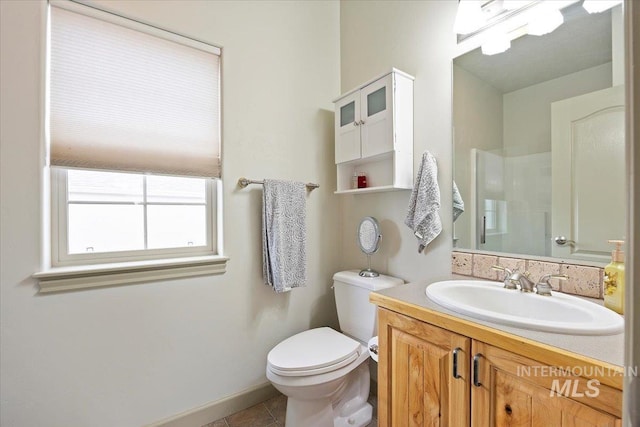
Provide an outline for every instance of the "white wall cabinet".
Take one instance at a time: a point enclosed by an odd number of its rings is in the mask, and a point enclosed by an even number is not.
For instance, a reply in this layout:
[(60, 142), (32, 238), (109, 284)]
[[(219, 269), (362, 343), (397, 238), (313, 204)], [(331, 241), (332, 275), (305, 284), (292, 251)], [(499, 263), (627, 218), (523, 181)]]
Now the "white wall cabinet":
[[(388, 73), (378, 77), (344, 94), (334, 101), (335, 105), (335, 160), (337, 167), (337, 193), (360, 193), (413, 188), (413, 77), (396, 69)], [(368, 188), (352, 189), (352, 176), (359, 171), (367, 176)]]

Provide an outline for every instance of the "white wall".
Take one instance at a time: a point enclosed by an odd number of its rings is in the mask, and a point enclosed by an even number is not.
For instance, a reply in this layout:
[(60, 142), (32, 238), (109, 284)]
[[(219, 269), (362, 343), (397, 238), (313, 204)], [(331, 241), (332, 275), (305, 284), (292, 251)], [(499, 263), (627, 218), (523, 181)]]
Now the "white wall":
[(504, 155), (509, 156), (517, 156), (551, 151), (551, 103), (606, 88), (611, 87), (612, 77), (612, 63), (607, 63), (577, 72), (504, 94), (503, 108), (504, 138)]
[[(2, 402), (0, 424), (4, 426), (141, 426), (267, 382), (264, 373), (267, 351), (284, 337), (313, 326), (337, 324), (330, 278), (340, 265), (340, 200), (331, 193), (335, 187), (332, 98), (339, 93), (339, 6), (338, 2), (110, 1), (95, 2), (130, 17), (223, 46), (224, 201), (226, 253), (231, 258), (225, 275), (40, 296), (31, 274), (41, 269), (40, 230), (42, 42), (45, 1), (1, 1), (1, 242), (0, 265)], [(268, 177), (318, 182), (321, 188), (308, 195), (308, 287), (278, 296), (262, 283), (260, 224), (261, 188), (254, 186), (240, 191), (235, 184), (240, 175), (258, 179)]]
[(455, 46), (455, 36), (452, 30), (457, 2), (427, 1), (406, 2), (392, 1), (341, 1), (341, 90), (346, 91), (371, 78), (395, 67), (414, 76), (414, 174), (424, 150), (429, 150), (437, 159), (442, 205), (440, 212), (443, 223), (443, 231), (427, 248), (422, 255), (417, 252), (418, 244), (410, 229), (403, 224), (410, 192), (401, 191), (363, 195), (343, 195), (343, 267), (355, 268), (365, 266), (366, 259), (355, 243), (355, 231), (360, 218), (369, 215), (376, 217), (381, 223), (383, 237), (380, 252), (373, 256), (373, 267), (385, 273), (410, 281), (446, 278), (450, 274), (452, 239), (452, 217), (451, 68), (452, 52)]

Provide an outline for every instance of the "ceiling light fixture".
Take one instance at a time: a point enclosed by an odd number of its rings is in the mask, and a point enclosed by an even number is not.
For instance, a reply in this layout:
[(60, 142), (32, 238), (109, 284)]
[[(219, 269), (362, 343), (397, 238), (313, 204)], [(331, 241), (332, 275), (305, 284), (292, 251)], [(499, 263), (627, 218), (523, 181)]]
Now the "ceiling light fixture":
[(527, 25), (527, 31), (529, 35), (541, 36), (550, 33), (563, 24), (564, 20), (562, 13), (559, 10), (556, 9), (552, 10), (548, 10), (533, 17)]
[(505, 52), (507, 50), (511, 47), (511, 40), (505, 32), (495, 31), (488, 35), (486, 39), (481, 46), (481, 50), (484, 55), (493, 55)]
[[(538, 36), (550, 33), (563, 24), (565, 18), (560, 10), (582, 0), (459, 0), (454, 29), (459, 36), (459, 41), (474, 36), (479, 36), (483, 54), (488, 55), (494, 55), (505, 51), (510, 48), (511, 40), (515, 39), (527, 34)], [(619, 3), (623, 0), (606, 0), (608, 7)], [(589, 1), (594, 2), (594, 0), (584, 0), (585, 8)]]
[(468, 34), (480, 28), (485, 22), (481, 7), (481, 0), (460, 0), (459, 3), (454, 25), (454, 31), (459, 34)]
[(605, 11), (622, 3), (624, 0), (585, 0), (583, 4), (584, 9), (591, 14), (595, 13), (599, 13)]

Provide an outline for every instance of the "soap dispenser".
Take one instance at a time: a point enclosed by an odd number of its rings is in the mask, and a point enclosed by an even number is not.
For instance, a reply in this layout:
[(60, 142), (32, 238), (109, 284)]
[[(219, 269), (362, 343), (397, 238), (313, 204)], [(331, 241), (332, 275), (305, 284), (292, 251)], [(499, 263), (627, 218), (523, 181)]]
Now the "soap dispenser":
[(621, 248), (625, 241), (620, 240), (609, 240), (608, 242), (616, 245), (616, 247), (612, 252), (612, 262), (605, 267), (603, 279), (604, 301), (606, 307), (620, 314), (623, 314), (624, 306), (624, 281), (625, 277), (624, 268), (624, 253)]

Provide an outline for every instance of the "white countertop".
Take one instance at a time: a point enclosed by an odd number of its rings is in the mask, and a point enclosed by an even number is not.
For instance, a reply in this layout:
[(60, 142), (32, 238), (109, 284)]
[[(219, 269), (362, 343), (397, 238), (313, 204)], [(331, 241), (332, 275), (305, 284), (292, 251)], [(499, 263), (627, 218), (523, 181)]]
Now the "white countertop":
[[(457, 313), (443, 307), (432, 301), (426, 296), (425, 291), (430, 282), (415, 282), (379, 291), (377, 293), (394, 299), (403, 302), (470, 321), (493, 329), (562, 349), (570, 352), (622, 367), (624, 363), (624, 332), (613, 335), (590, 336), (574, 335), (537, 331), (518, 328), (478, 319)], [(467, 280), (481, 280), (463, 276), (456, 276), (451, 279), (463, 278)], [(602, 304), (601, 300), (585, 298), (590, 301)]]

